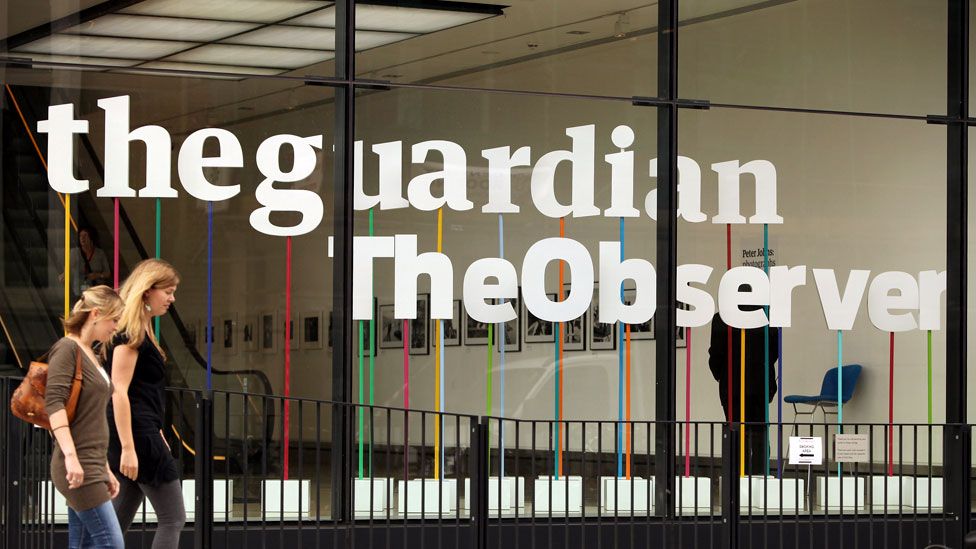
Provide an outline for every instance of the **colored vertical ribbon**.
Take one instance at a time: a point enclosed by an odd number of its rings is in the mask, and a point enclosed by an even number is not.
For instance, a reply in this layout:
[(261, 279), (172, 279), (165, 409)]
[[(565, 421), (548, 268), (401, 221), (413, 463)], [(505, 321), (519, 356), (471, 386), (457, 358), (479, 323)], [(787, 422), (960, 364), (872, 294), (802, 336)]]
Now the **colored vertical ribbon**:
[(358, 320), (358, 371), (359, 375), (358, 392), (360, 406), (358, 408), (358, 474), (357, 478), (361, 479), (364, 478), (364, 454), (363, 450), (364, 442), (364, 417), (362, 405), (364, 401), (364, 384), (363, 380), (364, 372), (364, 321)]
[(691, 360), (692, 356), (691, 327), (685, 327), (686, 361), (686, 395), (685, 446), (685, 477), (690, 477), (691, 473), (690, 459), (691, 447), (690, 443), (691, 431), (690, 419), (691, 417), (691, 387), (692, 379)]
[[(364, 454), (363, 450), (365, 434), (364, 425), (364, 411), (362, 406), (365, 402), (364, 389), (364, 357), (365, 353), (364, 332), (364, 320), (358, 320), (358, 334), (359, 338), (358, 353), (359, 388), (358, 429), (359, 436), (358, 447), (358, 478), (364, 478)], [(370, 353), (369, 358), (370, 365), (369, 376), (369, 405), (373, 405), (373, 381), (375, 354), (372, 348), (375, 343), (374, 324), (374, 310), (371, 306), (369, 326)], [(368, 461), (367, 476), (372, 476), (372, 437), (370, 437), (368, 449)], [(372, 207), (369, 211), (369, 235), (373, 237), (374, 231), (373, 219), (374, 213)], [(373, 295), (373, 287), (371, 286), (369, 295)]]
[(407, 319), (403, 319), (402, 333), (403, 341), (403, 392), (404, 396), (403, 405), (404, 409), (409, 409), (409, 360), (408, 343), (409, 323)]
[[(438, 331), (439, 350), (441, 362), (440, 377), (440, 383), (441, 387), (440, 396), (440, 408), (442, 411), (446, 410), (446, 390), (445, 379), (446, 369), (444, 341), (443, 319), (439, 319), (437, 323)], [(440, 466), (442, 474), (445, 470), (445, 462), (447, 451), (442, 447), (444, 446), (443, 437), (442, 438), (441, 445)], [(438, 423), (443, 423), (443, 416)]]
[(292, 330), (297, 328), (292, 326), (292, 236), (287, 236), (286, 241), (286, 298), (285, 311), (286, 319), (285, 323), (284, 370), (284, 426), (283, 431), (284, 451), (283, 478), (288, 481), (289, 475), (289, 456), (290, 394), (291, 357), (290, 349)]
[(927, 385), (928, 405), (927, 409), (928, 413), (928, 422), (931, 426), (933, 422), (933, 392), (932, 373), (933, 369), (932, 336), (932, 331), (928, 329), (927, 334)]
[(894, 332), (889, 332), (889, 411), (888, 434), (888, 475), (893, 477), (893, 439), (894, 435), (893, 422), (893, 402), (894, 380), (894, 355), (895, 345)]
[[(562, 434), (563, 406), (563, 354), (565, 322), (559, 322), (559, 343), (557, 346), (558, 353), (557, 370), (557, 419), (558, 421), (556, 434), (557, 450), (557, 478), (563, 474), (562, 452), (563, 442), (561, 435)], [(565, 301), (564, 282), (564, 263), (561, 259), (559, 262), (559, 302)], [(560, 218), (560, 238), (565, 238), (565, 217)]]
[(778, 404), (778, 450), (777, 473), (778, 478), (782, 480), (783, 443), (783, 429), (782, 425), (783, 413), (783, 400), (782, 396), (783, 390), (783, 329), (777, 330), (778, 355), (779, 369), (777, 378), (778, 390), (777, 388)]
[(631, 480), (631, 458), (632, 454), (631, 441), (632, 438), (631, 433), (632, 428), (631, 417), (631, 339), (630, 324), (625, 326), (626, 333), (625, 336), (625, 345), (626, 349), (625, 356), (626, 394), (626, 417), (627, 425), (625, 445), (626, 449), (626, 479)]
[[(487, 358), (486, 377), (486, 416), (491, 416), (492, 400), (492, 386), (493, 382), (492, 377), (493, 362), (494, 342), (494, 323), (487, 324), (488, 334)], [(487, 458), (490, 471), (490, 452), (487, 452)], [(504, 327), (500, 323), (499, 333), (504, 333)], [(488, 438), (490, 447), (491, 434), (490, 433), (490, 422), (488, 428), (489, 429)]]
[(65, 198), (64, 240), (64, 314), (63, 318), (68, 319), (70, 311), (70, 280), (71, 276), (70, 263), (70, 193)]
[(746, 380), (745, 371), (745, 357), (746, 337), (744, 329), (740, 329), (740, 424), (740, 476), (745, 477), (745, 432), (746, 426), (745, 419), (745, 384)]
[[(402, 319), (402, 326), (403, 352), (403, 379), (404, 409), (409, 411), (409, 319)], [(409, 458), (408, 454), (409, 428), (409, 415), (406, 411), (404, 414), (404, 441), (403, 464), (403, 477), (405, 481), (409, 478)]]
[[(155, 210), (155, 258), (159, 259), (161, 256), (161, 199), (156, 197)], [(119, 231), (118, 230), (118, 198), (115, 198), (115, 222), (116, 226), (115, 230), (116, 238), (116, 263), (114, 271), (115, 288), (118, 289), (119, 270), (118, 265), (118, 253), (117, 244)], [(160, 336), (160, 317), (154, 317), (154, 330), (158, 342)]]
[[(732, 339), (732, 327), (727, 325), (727, 396), (728, 408), (727, 413), (729, 426), (732, 426), (734, 415), (733, 385), (732, 348), (733, 350)], [(727, 271), (731, 269), (731, 224), (727, 224), (726, 238), (727, 242)]]
[[(434, 391), (435, 409), (438, 413), (442, 411), (443, 372), (442, 371), (444, 366), (441, 362), (440, 347), (440, 333), (441, 323), (439, 320), (435, 325), (434, 343), (435, 347), (435, 384)], [(434, 439), (434, 479), (440, 478), (441, 462), (441, 430), (442, 418), (440, 414), (435, 414)], [(440, 253), (442, 249), (443, 208), (439, 208), (437, 212), (437, 252)]]
[[(769, 459), (770, 455), (769, 438), (769, 327), (769, 306), (765, 306), (764, 311), (767, 321), (764, 327), (764, 413), (764, 475), (769, 476)], [(763, 224), (764, 236), (764, 244), (763, 248), (764, 260), (764, 270), (768, 280), (769, 274), (769, 258), (768, 249), (769, 243), (768, 224)]]
[[(837, 330), (837, 366), (838, 370), (837, 383), (838, 415), (838, 432), (842, 432), (843, 416), (843, 402), (842, 398), (843, 384), (843, 330)], [(837, 465), (838, 475), (839, 479), (842, 475), (842, 466), (839, 462)]]
[[(505, 418), (505, 373), (506, 351), (506, 338), (502, 336), (499, 347), (500, 352), (499, 369), (499, 417)], [(505, 478), (504, 425), (504, 420), (499, 421), (500, 435), (499, 433), (500, 446), (499, 451), (500, 465), (499, 463), (500, 471), (499, 478)], [(504, 249), (504, 228), (503, 215), (498, 213), (499, 249), (499, 258), (503, 260), (505, 256)], [(501, 331), (505, 333), (504, 326)], [(515, 312), (520, 315), (520, 310)], [(489, 393), (489, 402), (491, 398)], [(519, 337), (518, 333), (515, 337)]]
[[(118, 291), (120, 284), (120, 204), (118, 198), (113, 198), (113, 279), (114, 289)], [(157, 248), (158, 251), (158, 243)]]
[[(625, 378), (624, 365), (624, 359), (623, 330), (620, 322), (617, 321), (619, 342), (618, 347), (618, 421), (616, 431), (617, 443), (616, 447), (617, 469), (617, 477), (623, 476), (623, 445), (624, 405)], [(619, 258), (622, 264), (624, 259), (625, 235), (624, 220), (622, 216), (619, 220), (619, 229), (620, 251)], [(595, 325), (598, 319), (595, 318), (591, 320)], [(622, 286), (620, 292), (622, 295)]]
[[(554, 362), (556, 365), (556, 374), (553, 387), (554, 389), (554, 418), (558, 423), (559, 413), (559, 380), (560, 372), (558, 367), (561, 348), (562, 323), (556, 323), (552, 323), (554, 343)], [(554, 460), (554, 474), (555, 478), (559, 479), (559, 454), (558, 449), (559, 431), (557, 422), (555, 432), (556, 446), (554, 449), (555, 453)]]

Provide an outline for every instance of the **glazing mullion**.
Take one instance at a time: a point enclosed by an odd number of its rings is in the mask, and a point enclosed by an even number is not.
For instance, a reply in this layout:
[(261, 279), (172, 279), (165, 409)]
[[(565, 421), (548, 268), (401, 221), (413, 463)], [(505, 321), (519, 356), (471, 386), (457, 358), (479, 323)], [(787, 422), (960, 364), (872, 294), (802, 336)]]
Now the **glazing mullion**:
[[(334, 198), (333, 310), (340, 327), (335, 343), (332, 359), (332, 401), (340, 403), (350, 403), (352, 394), (352, 329), (352, 247), (354, 230), (353, 201), (353, 181), (355, 126), (355, 91), (352, 82), (355, 71), (355, 0), (339, 0), (336, 4), (336, 77), (344, 83), (336, 87), (335, 133)], [(332, 519), (347, 522), (351, 519), (352, 464), (353, 452), (352, 411), (347, 405), (332, 408), (332, 477), (334, 485), (332, 491)]]

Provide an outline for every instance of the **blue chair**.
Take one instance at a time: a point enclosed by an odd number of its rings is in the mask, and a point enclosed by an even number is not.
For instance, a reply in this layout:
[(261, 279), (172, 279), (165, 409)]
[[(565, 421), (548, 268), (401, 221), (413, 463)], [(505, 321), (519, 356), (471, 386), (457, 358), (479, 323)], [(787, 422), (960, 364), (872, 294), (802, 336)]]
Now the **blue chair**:
[[(810, 415), (812, 424), (815, 413), (819, 408), (823, 414), (825, 424), (827, 420), (827, 414), (832, 413), (836, 415), (838, 404), (837, 384), (838, 380), (838, 367), (827, 370), (824, 376), (820, 393), (816, 395), (787, 395), (783, 400), (793, 406), (795, 417), (793, 427), (791, 431), (791, 437), (796, 428), (796, 415)], [(842, 388), (841, 401), (846, 404), (853, 396), (863, 366), (856, 364), (842, 366)], [(797, 405), (811, 405), (810, 411), (802, 411), (797, 408)], [(828, 409), (834, 410), (830, 413)]]

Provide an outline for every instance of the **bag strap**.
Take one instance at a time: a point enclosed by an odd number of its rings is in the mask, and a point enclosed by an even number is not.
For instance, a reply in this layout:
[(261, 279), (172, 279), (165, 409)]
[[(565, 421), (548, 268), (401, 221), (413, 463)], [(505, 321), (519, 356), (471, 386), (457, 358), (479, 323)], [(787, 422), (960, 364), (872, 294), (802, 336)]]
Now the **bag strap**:
[(82, 382), (82, 364), (81, 349), (76, 346), (76, 362), (70, 395), (66, 407), (66, 412), (69, 425), (74, 418), (80, 394)]

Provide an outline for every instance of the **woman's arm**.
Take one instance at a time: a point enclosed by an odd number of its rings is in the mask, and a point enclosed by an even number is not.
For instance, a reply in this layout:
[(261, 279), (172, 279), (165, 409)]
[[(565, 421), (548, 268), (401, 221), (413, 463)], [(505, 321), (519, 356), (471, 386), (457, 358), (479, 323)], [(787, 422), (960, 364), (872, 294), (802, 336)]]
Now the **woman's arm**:
[(138, 355), (137, 351), (131, 347), (123, 344), (116, 347), (113, 353), (112, 368), (112, 380), (114, 388), (112, 397), (114, 416), (116, 427), (122, 447), (122, 454), (119, 466), (120, 472), (128, 478), (135, 480), (138, 474), (138, 460), (135, 453), (133, 436), (131, 426), (131, 412), (128, 391), (133, 375)]
[(66, 478), (68, 482), (69, 488), (76, 488), (82, 485), (84, 478), (84, 473), (77, 456), (73, 439), (69, 426), (66, 412), (63, 408), (49, 415), (52, 432), (65, 458)]
[(67, 414), (65, 407), (70, 397), (77, 357), (76, 353), (81, 351), (64, 341), (53, 349), (48, 359), (48, 375), (45, 393), (45, 410), (48, 414), (52, 433), (65, 457), (66, 475), (70, 488), (75, 488), (81, 485), (84, 479), (84, 473), (77, 456), (73, 438), (69, 428)]

